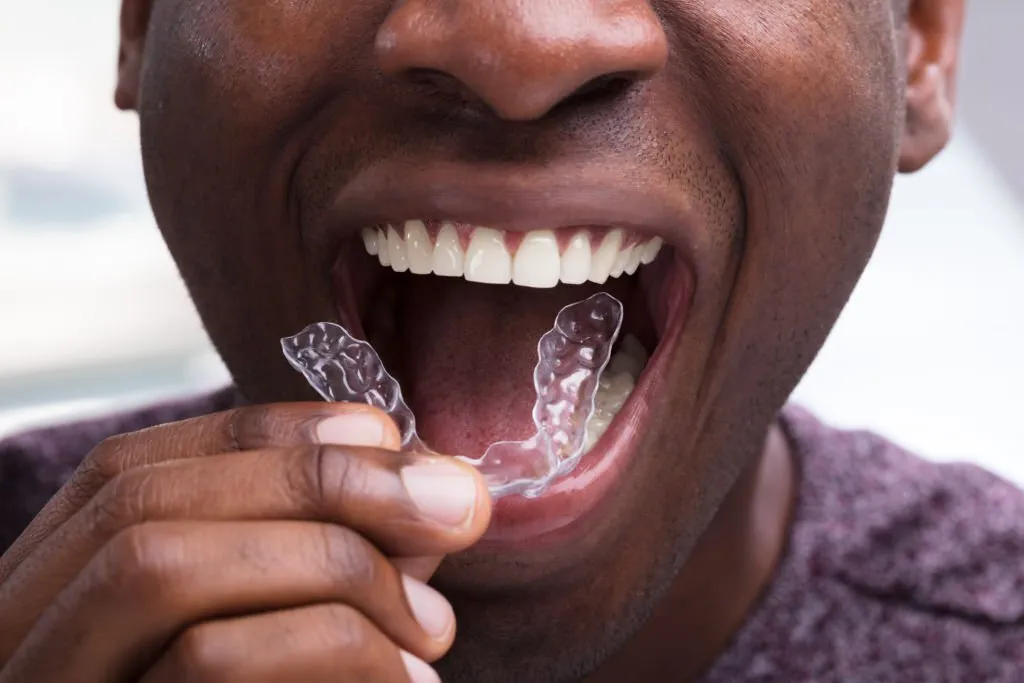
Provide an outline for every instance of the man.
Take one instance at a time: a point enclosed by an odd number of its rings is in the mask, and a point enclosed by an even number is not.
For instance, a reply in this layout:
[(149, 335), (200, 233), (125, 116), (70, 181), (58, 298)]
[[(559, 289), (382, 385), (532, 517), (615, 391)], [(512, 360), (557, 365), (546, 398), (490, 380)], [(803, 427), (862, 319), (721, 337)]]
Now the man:
[[(117, 105), (138, 112), (147, 180), (155, 216), (206, 326), (235, 380), (235, 389), (204, 399), (10, 439), (0, 460), (7, 551), (0, 563), (0, 683), (226, 681), (809, 681), (1014, 681), (1024, 652), (1024, 495), (977, 468), (928, 465), (874, 436), (835, 432), (783, 403), (823, 342), (873, 250), (896, 171), (916, 171), (942, 149), (949, 134), (963, 0), (720, 2), (665, 0), (258, 2), (238, 0), (123, 0)], [(279, 339), (315, 321), (338, 320), (370, 339), (400, 379), (424, 439), (437, 453), (478, 455), (490, 443), (529, 435), (537, 341), (561, 306), (607, 290), (625, 303), (627, 342), (603, 395), (602, 435), (577, 470), (540, 497), (492, 500), (476, 471), (442, 455), (399, 453), (398, 431), (383, 414), (361, 406), (322, 403), (280, 357)]]

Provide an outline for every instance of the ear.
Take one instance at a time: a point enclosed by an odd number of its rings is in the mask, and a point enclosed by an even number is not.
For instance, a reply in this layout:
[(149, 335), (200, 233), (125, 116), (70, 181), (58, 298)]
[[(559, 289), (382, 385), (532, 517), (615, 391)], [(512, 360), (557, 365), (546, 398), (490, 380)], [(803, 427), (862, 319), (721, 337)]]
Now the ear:
[(120, 16), (120, 40), (118, 58), (118, 71), (115, 92), (115, 103), (118, 108), (124, 110), (133, 110), (137, 108), (145, 43), (151, 10), (151, 0), (122, 0)]
[(964, 14), (964, 0), (909, 0), (905, 28), (907, 52), (906, 116), (900, 153), (899, 168), (902, 173), (918, 171), (943, 149), (949, 140), (953, 124), (956, 72)]

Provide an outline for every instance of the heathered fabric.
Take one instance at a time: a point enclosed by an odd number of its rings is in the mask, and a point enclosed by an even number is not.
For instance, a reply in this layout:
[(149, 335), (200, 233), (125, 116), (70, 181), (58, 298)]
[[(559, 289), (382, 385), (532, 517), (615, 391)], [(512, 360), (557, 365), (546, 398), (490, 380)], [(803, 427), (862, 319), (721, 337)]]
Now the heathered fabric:
[[(839, 431), (826, 426), (801, 408), (788, 407), (781, 416), (800, 466), (799, 497), (788, 546), (770, 585), (731, 644), (699, 683), (912, 683), (1024, 683), (1024, 492), (976, 466), (929, 464), (872, 433)], [(0, 551), (9, 545), (94, 446), (108, 436), (225, 409), (232, 405), (233, 393), (226, 391), (199, 399), (21, 435), (0, 442)]]
[(930, 464), (871, 432), (844, 432), (829, 428), (801, 409), (787, 408), (783, 418), (801, 468), (798, 502), (788, 547), (771, 584), (747, 622), (701, 683), (918, 683), (1024, 683), (1024, 491), (972, 464)]

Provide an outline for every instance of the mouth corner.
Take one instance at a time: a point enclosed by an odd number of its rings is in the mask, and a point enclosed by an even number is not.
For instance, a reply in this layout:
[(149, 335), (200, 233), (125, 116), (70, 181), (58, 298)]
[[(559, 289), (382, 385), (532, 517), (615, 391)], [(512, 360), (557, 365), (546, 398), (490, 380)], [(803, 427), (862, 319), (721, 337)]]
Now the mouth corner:
[[(558, 309), (604, 290), (622, 301), (626, 311), (621, 334), (600, 385), (585, 454), (575, 470), (536, 497), (511, 496), (498, 500), (488, 542), (517, 542), (551, 534), (584, 514), (606, 493), (636, 449), (636, 433), (656, 399), (657, 375), (669, 355), (664, 342), (677, 335), (683, 302), (692, 292), (692, 273), (685, 272), (685, 260), (660, 235), (608, 226), (546, 229), (540, 234), (516, 233), (446, 221), (410, 219), (399, 224), (372, 225), (352, 232), (334, 267), (336, 309), (344, 325), (372, 343), (402, 385), (424, 440), (439, 452), (480, 454), (488, 443), (526, 438), (530, 412), (529, 360), (536, 361), (536, 339), (549, 327)], [(576, 257), (591, 268), (571, 262)], [(579, 245), (589, 247), (585, 259)]]

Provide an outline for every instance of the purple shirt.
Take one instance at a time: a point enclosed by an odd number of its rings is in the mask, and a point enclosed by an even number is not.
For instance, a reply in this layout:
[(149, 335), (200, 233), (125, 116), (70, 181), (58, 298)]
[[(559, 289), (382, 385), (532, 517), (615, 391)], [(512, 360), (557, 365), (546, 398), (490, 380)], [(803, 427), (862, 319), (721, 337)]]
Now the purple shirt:
[[(772, 581), (745, 624), (712, 668), (701, 679), (702, 683), (774, 682), (785, 683), (1024, 682), (1024, 491), (973, 465), (938, 465), (921, 460), (875, 434), (832, 430), (801, 409), (788, 407), (781, 416), (799, 464), (799, 498), (788, 546)], [(200, 399), (26, 434), (0, 442), (0, 551), (7, 547), (69, 476), (88, 451), (107, 436), (225, 409), (233, 405), (232, 393), (226, 391)]]

